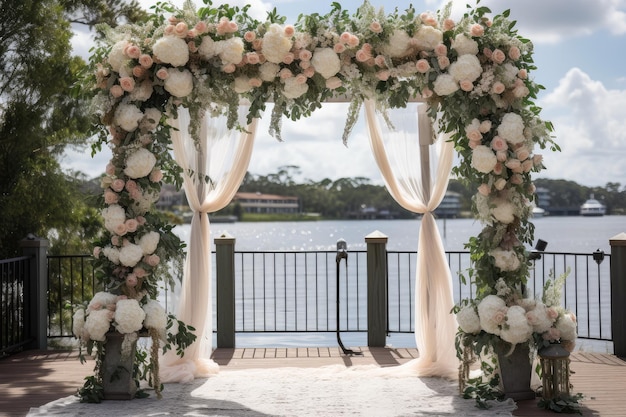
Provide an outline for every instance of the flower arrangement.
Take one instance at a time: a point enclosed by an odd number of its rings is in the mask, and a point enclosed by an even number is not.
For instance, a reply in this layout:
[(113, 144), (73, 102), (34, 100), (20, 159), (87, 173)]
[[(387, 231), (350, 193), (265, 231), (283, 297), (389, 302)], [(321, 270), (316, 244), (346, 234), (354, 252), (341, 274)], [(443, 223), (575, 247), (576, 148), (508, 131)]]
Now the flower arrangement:
[[(167, 225), (150, 212), (164, 177), (179, 185), (179, 169), (169, 153), (169, 117), (176, 117), (178, 106), (188, 107), (191, 117), (190, 136), (198, 138), (200, 115), (207, 111), (228, 116), (228, 128), (237, 128), (237, 109), (242, 99), (249, 102), (248, 121), (261, 116), (268, 102), (274, 102), (269, 132), (280, 140), (282, 116), (296, 121), (320, 107), (322, 102), (338, 97), (349, 98), (350, 104), (343, 137), (346, 142), (364, 100), (373, 99), (382, 113), (418, 98), (426, 101), (433, 121), (439, 114), (439, 129), (450, 133), (461, 162), (452, 173), (477, 187), (472, 206), (475, 217), (485, 225), (481, 233), (467, 244), (474, 262), (477, 299), (459, 310), (461, 346), (487, 346), (497, 339), (513, 345), (530, 339), (532, 334), (547, 334), (550, 339), (571, 339), (571, 324), (554, 304), (524, 301), (522, 293), (530, 267), (524, 245), (533, 243), (533, 225), (528, 221), (535, 191), (530, 174), (544, 168), (538, 149), (560, 150), (551, 138), (552, 124), (541, 120), (533, 100), (542, 87), (531, 80), (533, 43), (517, 34), (508, 10), (491, 18), (487, 7), (469, 8), (460, 21), (450, 19), (450, 5), (435, 13), (417, 13), (413, 7), (389, 14), (373, 8), (367, 1), (352, 15), (335, 2), (327, 15), (301, 16), (295, 24), (289, 24), (274, 10), (263, 23), (249, 16), (246, 7), (215, 6), (208, 0), (198, 10), (188, 1), (181, 10), (167, 3), (158, 3), (150, 20), (144, 24), (99, 28), (105, 37), (90, 59), (92, 72), (85, 77), (84, 89), (93, 95), (93, 111), (99, 118), (94, 152), (108, 143), (114, 154), (102, 180), (105, 232), (94, 252), (109, 287), (115, 294), (137, 300), (155, 299), (157, 280), (163, 264), (182, 248)], [(88, 306), (86, 322), (103, 320), (89, 317), (112, 313)], [(477, 343), (477, 335), (489, 335), (489, 342)]]

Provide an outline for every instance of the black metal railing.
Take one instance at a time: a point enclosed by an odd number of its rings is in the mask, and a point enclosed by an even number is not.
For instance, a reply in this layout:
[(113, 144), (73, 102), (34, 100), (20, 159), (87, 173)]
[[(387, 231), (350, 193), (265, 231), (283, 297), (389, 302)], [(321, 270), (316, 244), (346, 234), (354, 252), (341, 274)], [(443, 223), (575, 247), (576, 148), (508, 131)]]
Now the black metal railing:
[[(235, 330), (241, 333), (331, 332), (336, 330), (336, 251), (297, 251), (289, 252), (267, 251), (235, 251)], [(577, 314), (580, 338), (611, 341), (610, 300), (610, 262), (608, 253), (603, 261), (598, 263), (592, 254), (543, 252), (541, 258), (534, 261), (528, 284), (529, 294), (538, 296), (552, 272), (557, 276), (569, 269), (570, 273), (563, 289), (563, 306)], [(89, 300), (98, 290), (89, 255), (48, 256), (49, 292), (49, 338), (71, 337), (71, 306)], [(405, 251), (387, 251), (388, 333), (410, 333), (414, 331), (414, 298), (416, 253)], [(352, 251), (340, 265), (340, 331), (345, 332), (365, 332), (367, 328), (367, 251)], [(471, 281), (463, 284), (460, 277), (471, 265), (468, 251), (446, 252), (451, 272), (454, 302), (476, 295)], [(213, 276), (215, 277), (215, 254), (213, 254)]]
[(25, 256), (0, 261), (0, 357), (28, 343), (31, 339), (28, 328), (29, 320), (29, 307), (28, 303), (30, 268), (30, 258)]

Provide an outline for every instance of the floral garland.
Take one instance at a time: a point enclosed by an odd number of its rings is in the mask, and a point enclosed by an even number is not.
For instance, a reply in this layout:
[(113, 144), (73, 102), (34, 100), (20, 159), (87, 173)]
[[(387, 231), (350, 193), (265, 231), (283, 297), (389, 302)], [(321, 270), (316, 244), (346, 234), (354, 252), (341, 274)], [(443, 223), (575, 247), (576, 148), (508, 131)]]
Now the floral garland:
[(188, 108), (191, 114), (190, 134), (197, 138), (201, 113), (208, 111), (228, 115), (229, 128), (237, 128), (237, 108), (242, 99), (249, 102), (248, 121), (261, 116), (268, 101), (274, 103), (269, 132), (280, 140), (282, 116), (295, 120), (305, 117), (330, 98), (347, 97), (351, 100), (343, 137), (346, 141), (365, 99), (374, 99), (380, 111), (402, 107), (418, 96), (427, 102), (432, 119), (439, 114), (440, 130), (450, 133), (461, 162), (453, 173), (478, 187), (473, 206), (474, 215), (484, 224), (484, 230), (467, 244), (474, 263), (478, 298), (474, 301), (465, 300), (460, 311), (459, 352), (466, 346), (493, 346), (503, 342), (509, 346), (530, 341), (534, 332), (550, 332), (550, 340), (573, 340), (569, 321), (560, 336), (553, 330), (570, 318), (553, 304), (524, 301), (522, 293), (530, 267), (524, 245), (533, 243), (533, 225), (528, 221), (535, 191), (530, 174), (544, 168), (536, 148), (558, 150), (551, 138), (552, 125), (539, 119), (540, 109), (532, 102), (542, 87), (529, 78), (533, 66), (531, 42), (518, 35), (506, 11), (489, 19), (487, 7), (470, 8), (458, 23), (450, 19), (450, 5), (436, 13), (418, 13), (411, 7), (402, 13), (377, 11), (366, 1), (352, 16), (335, 2), (327, 15), (302, 16), (291, 26), (273, 10), (264, 23), (247, 15), (248, 7), (212, 6), (210, 1), (197, 11), (189, 1), (181, 10), (163, 2), (154, 7), (152, 19), (144, 24), (101, 29), (106, 36), (91, 58), (92, 73), (85, 79), (85, 88), (93, 92), (93, 112), (99, 116), (97, 151), (104, 143), (110, 145), (114, 155), (103, 179), (105, 235), (94, 251), (110, 289), (131, 299), (155, 298), (159, 266), (182, 248), (168, 227), (150, 214), (164, 176), (177, 181), (179, 169), (170, 156), (168, 115), (175, 115), (179, 105)]

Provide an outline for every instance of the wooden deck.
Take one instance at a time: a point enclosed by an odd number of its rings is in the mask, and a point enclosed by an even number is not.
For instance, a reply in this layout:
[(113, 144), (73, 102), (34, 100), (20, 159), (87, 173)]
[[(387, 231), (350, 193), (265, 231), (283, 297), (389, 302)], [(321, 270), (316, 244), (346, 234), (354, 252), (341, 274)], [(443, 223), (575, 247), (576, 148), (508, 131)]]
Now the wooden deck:
[[(28, 351), (0, 360), (0, 416), (25, 416), (31, 407), (37, 407), (59, 398), (74, 394), (82, 384), (85, 377), (91, 375), (93, 370), (93, 360), (81, 366), (76, 352), (58, 351)], [(225, 369), (239, 369), (285, 367), (314, 367), (341, 364), (348, 366), (375, 364), (382, 367), (394, 366), (418, 357), (417, 349), (393, 348), (355, 348), (363, 352), (363, 356), (344, 356), (339, 348), (243, 348), (239, 349), (216, 349), (212, 358)], [(574, 391), (584, 393), (583, 416), (626, 416), (626, 362), (612, 355), (578, 352), (572, 355), (572, 364)], [(517, 416), (555, 416), (554, 413), (543, 411), (536, 406), (536, 401), (518, 402), (518, 409), (513, 414)]]

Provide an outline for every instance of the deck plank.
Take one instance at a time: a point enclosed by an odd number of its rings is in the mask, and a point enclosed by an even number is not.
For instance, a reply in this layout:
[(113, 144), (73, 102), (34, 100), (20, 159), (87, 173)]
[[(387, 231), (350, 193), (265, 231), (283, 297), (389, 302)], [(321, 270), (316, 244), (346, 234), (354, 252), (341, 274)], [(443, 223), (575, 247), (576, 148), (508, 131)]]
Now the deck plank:
[[(89, 359), (86, 364), (80, 365), (77, 352), (67, 351), (26, 351), (0, 360), (0, 417), (24, 417), (31, 407), (38, 407), (56, 399), (75, 394), (84, 382), (84, 378), (93, 374), (94, 361)], [(321, 348), (240, 348), (234, 349), (218, 348), (211, 357), (226, 370), (283, 367), (317, 367), (333, 365), (356, 366), (362, 365), (397, 366), (420, 356), (415, 348), (377, 348), (357, 347), (351, 349), (363, 352), (363, 356), (345, 356), (338, 347)], [(586, 352), (575, 352), (571, 358), (573, 393), (583, 393), (583, 416), (624, 416), (624, 393), (626, 389), (626, 362), (612, 355)], [(518, 402), (518, 409), (514, 412), (515, 416), (554, 416), (555, 414), (538, 408), (535, 401)]]

